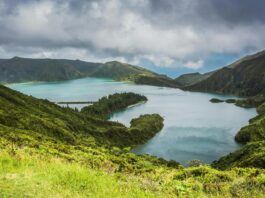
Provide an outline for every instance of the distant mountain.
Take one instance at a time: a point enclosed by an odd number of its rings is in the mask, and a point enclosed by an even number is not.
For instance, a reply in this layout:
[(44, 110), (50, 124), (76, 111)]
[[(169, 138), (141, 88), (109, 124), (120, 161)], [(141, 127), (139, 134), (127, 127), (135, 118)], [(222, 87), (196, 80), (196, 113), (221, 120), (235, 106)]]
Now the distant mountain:
[(184, 74), (180, 76), (173, 80), (176, 82), (176, 83), (182, 86), (186, 86), (194, 84), (206, 79), (207, 78), (214, 72), (204, 73), (206, 74), (201, 74), (197, 72), (195, 73)]
[(152, 76), (159, 75), (155, 73), (143, 68), (138, 66), (134, 66), (129, 64), (123, 63), (121, 63), (117, 61), (112, 61), (101, 65), (95, 71), (91, 73), (91, 76), (96, 77), (113, 78), (111, 79), (121, 80), (126, 79), (129, 77), (141, 74), (143, 74)]
[(96, 63), (88, 62), (77, 60), (55, 59), (35, 59), (15, 57), (11, 59), (0, 59), (0, 82), (5, 83), (25, 82), (34, 81), (57, 81), (75, 79), (85, 77), (91, 77), (110, 78), (116, 80), (125, 80), (132, 81), (138, 84), (145, 84), (150, 85), (172, 87), (176, 87), (176, 83), (170, 78), (164, 75), (160, 75), (149, 70), (145, 69), (141, 67), (115, 61), (104, 63)]
[(137, 75), (132, 81), (136, 83), (137, 84), (153, 85), (154, 86), (166, 87), (179, 88), (181, 86), (180, 84), (176, 82), (172, 79), (166, 76), (162, 75), (149, 75), (139, 74), (141, 75)]
[(215, 71), (205, 79), (193, 84), (187, 86), (183, 89), (189, 90), (196, 91), (210, 92), (232, 94), (242, 96), (253, 96), (261, 93), (265, 93), (265, 51), (263, 51), (253, 55), (247, 56), (237, 61), (232, 64)]
[(56, 81), (72, 79), (84, 77), (95, 71), (102, 64), (98, 63), (92, 63), (76, 60), (52, 59), (35, 59), (15, 57), (4, 61), (0, 61), (0, 82), (11, 83), (15, 82), (38, 81)]

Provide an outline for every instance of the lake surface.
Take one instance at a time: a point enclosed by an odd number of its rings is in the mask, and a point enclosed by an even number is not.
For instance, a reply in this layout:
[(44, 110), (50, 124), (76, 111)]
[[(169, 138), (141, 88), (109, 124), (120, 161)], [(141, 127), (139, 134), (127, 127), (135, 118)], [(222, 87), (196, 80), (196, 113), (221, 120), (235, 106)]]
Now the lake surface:
[[(138, 85), (122, 82), (117, 82), (107, 79), (84, 78), (84, 79), (48, 83), (46, 82), (12, 84), (7, 86), (24, 93), (39, 98), (46, 98), (53, 102), (70, 101), (95, 101), (104, 96), (118, 92), (133, 92), (142, 94), (148, 97), (148, 102), (127, 109), (121, 112), (118, 112), (111, 116), (111, 120), (120, 122), (128, 126), (131, 119), (137, 117), (142, 114), (153, 113), (158, 113), (165, 119), (162, 131), (145, 144), (139, 146), (133, 150), (136, 153), (141, 154), (145, 153), (168, 159), (173, 159), (185, 165), (192, 159), (198, 159), (203, 161), (209, 163), (239, 148), (239, 145), (234, 141), (234, 137), (239, 129), (248, 123), (248, 120), (256, 115), (255, 109), (245, 109), (237, 107), (231, 104), (222, 103), (214, 104), (208, 101), (213, 97), (224, 98), (232, 98), (230, 97), (204, 93), (186, 92), (177, 89)], [(74, 105), (79, 108), (85, 105)]]

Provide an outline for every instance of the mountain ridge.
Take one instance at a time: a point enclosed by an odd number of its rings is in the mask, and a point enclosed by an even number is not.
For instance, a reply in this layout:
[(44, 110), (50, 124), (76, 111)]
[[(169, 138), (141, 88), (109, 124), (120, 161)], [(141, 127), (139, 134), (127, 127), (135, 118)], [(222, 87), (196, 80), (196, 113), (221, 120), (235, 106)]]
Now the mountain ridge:
[(183, 86), (184, 91), (185, 90), (193, 91), (210, 92), (224, 94), (231, 94), (235, 95), (248, 97), (250, 96), (254, 96), (261, 93), (265, 93), (265, 51), (262, 51), (255, 54), (244, 57), (227, 66), (221, 68), (211, 73), (207, 78), (200, 81)]

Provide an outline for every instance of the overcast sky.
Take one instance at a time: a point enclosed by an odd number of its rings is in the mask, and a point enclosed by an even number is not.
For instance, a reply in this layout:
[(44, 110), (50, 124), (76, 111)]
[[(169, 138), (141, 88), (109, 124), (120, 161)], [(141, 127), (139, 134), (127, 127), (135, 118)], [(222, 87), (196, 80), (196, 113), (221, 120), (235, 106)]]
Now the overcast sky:
[(42, 58), (48, 57), (57, 58), (79, 59), (83, 60), (101, 62), (112, 60), (117, 60), (154, 68), (159, 68), (163, 71), (179, 70), (188, 69), (194, 71), (205, 71), (210, 69), (211, 64), (223, 64), (243, 55), (264, 49), (265, 43), (265, 0), (259, 0), (100, 0), (96, 1), (90, 0), (0, 0), (0, 58), (8, 58), (15, 56)]

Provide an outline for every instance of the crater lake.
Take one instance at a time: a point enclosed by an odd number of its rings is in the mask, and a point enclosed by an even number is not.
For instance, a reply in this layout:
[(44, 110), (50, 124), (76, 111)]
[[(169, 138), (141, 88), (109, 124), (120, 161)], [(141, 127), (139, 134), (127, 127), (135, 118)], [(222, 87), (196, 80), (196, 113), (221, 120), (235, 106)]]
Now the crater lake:
[[(190, 160), (196, 159), (208, 163), (218, 159), (223, 156), (241, 147), (234, 140), (235, 135), (239, 129), (247, 124), (249, 119), (256, 115), (256, 109), (246, 109), (238, 107), (232, 104), (222, 103), (214, 104), (209, 101), (212, 97), (217, 97), (221, 99), (231, 98), (231, 96), (219, 95), (204, 93), (183, 91), (179, 89), (150, 86), (141, 85), (125, 82), (117, 82), (109, 79), (89, 78), (56, 82), (38, 82), (9, 84), (8, 87), (38, 98), (47, 99), (53, 102), (88, 101), (95, 101), (104, 96), (115, 93), (128, 92), (138, 93), (144, 95), (148, 98), (148, 102), (127, 108), (123, 111), (117, 112), (110, 116), (110, 120), (118, 121), (129, 127), (131, 119), (143, 114), (159, 113), (164, 119), (164, 128), (154, 137), (145, 144), (137, 146), (133, 151), (138, 154), (148, 154), (160, 157), (169, 160), (175, 160), (186, 166)], [(72, 107), (82, 108), (86, 104), (68, 105)]]

